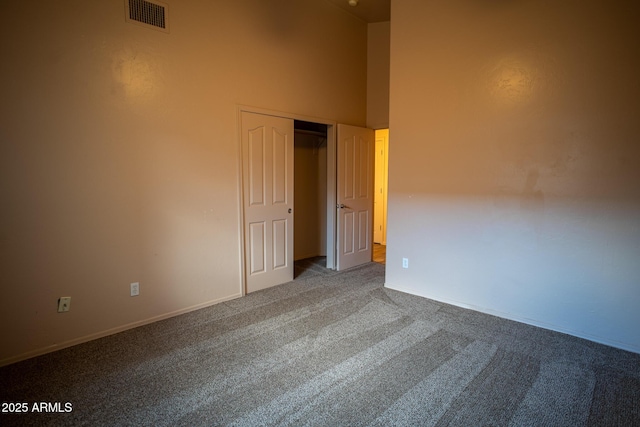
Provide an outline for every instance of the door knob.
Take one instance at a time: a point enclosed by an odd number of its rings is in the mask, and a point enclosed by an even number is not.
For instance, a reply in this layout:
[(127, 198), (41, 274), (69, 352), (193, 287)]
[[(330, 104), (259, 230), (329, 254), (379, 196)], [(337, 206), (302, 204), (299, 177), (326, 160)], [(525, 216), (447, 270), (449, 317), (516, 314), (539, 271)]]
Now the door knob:
[(342, 209), (347, 208), (348, 208), (346, 205), (342, 204), (338, 204), (337, 207), (338, 208)]
[(288, 213), (292, 213), (292, 208), (289, 208), (288, 211)]

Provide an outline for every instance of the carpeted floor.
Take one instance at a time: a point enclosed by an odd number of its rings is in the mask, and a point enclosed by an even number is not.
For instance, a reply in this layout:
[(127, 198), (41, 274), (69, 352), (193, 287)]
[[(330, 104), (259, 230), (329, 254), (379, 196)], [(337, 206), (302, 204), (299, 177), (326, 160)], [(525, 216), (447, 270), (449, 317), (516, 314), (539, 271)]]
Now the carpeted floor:
[(640, 356), (572, 337), (466, 310), (383, 288), (384, 265), (373, 263), (337, 274), (312, 261), (306, 266), (299, 263), (295, 281), (208, 308), (1, 368), (2, 402), (49, 402), (71, 403), (72, 412), (62, 413), (1, 414), (0, 425), (150, 425), (210, 426), (214, 425), (429, 426), (635, 426), (640, 425)]

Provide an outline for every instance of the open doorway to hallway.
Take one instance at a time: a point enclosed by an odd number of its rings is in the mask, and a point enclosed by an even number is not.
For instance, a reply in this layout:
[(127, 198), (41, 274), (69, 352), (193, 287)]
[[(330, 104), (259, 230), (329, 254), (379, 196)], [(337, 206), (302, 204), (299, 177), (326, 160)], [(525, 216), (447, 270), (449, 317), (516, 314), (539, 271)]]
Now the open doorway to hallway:
[(387, 199), (388, 177), (388, 161), (389, 129), (381, 129), (375, 131), (375, 168), (374, 191), (374, 227), (373, 240), (374, 242), (372, 260), (384, 264), (386, 261), (386, 239), (387, 217)]

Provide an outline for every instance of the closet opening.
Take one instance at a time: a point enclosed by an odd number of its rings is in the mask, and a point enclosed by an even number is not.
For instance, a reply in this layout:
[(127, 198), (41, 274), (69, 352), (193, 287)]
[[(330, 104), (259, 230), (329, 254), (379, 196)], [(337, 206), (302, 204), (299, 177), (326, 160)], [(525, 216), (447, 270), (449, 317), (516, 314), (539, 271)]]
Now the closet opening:
[(326, 272), (327, 264), (327, 202), (328, 198), (327, 187), (327, 139), (328, 125), (298, 120), (294, 120), (294, 278), (309, 274), (316, 274)]

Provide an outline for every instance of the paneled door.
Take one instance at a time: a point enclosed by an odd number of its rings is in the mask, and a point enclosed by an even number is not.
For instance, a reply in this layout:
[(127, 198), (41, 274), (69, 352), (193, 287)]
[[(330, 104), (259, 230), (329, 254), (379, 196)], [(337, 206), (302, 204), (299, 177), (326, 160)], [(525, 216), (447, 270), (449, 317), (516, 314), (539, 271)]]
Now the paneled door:
[(249, 293), (293, 280), (293, 154), (294, 123), (291, 119), (246, 112), (241, 112), (241, 118), (243, 173), (244, 235), (246, 292)]
[(338, 124), (337, 132), (337, 240), (336, 244), (337, 254), (337, 270), (344, 270), (371, 261), (372, 257), (374, 166), (374, 131), (370, 129)]

